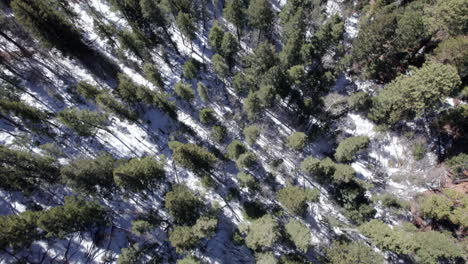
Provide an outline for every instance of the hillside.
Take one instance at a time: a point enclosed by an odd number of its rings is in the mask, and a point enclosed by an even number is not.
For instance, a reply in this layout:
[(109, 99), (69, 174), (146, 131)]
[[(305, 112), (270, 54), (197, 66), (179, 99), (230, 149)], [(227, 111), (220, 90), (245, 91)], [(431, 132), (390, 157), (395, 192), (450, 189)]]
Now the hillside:
[(468, 259), (468, 103), (468, 37), (468, 7), (465, 0), (368, 0), (73, 0), (0, 0), (0, 263), (259, 263), (263, 264), (322, 263), (336, 264), (375, 263), (465, 263)]

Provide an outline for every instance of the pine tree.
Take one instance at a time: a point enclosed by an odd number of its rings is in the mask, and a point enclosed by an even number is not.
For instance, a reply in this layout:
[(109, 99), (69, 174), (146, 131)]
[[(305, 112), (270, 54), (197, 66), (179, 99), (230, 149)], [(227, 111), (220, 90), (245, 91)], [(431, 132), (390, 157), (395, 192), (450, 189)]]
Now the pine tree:
[(244, 127), (243, 133), (247, 143), (250, 145), (254, 145), (261, 133), (261, 128), (260, 128), (256, 125), (252, 125), (245, 128)]
[(80, 110), (77, 108), (71, 108), (62, 111), (58, 113), (58, 118), (63, 124), (72, 129), (80, 136), (87, 137), (94, 136), (98, 129), (104, 129), (108, 119), (107, 115), (100, 113), (87, 110)]
[(310, 230), (301, 222), (297, 220), (292, 219), (286, 224), (285, 228), (290, 238), (294, 243), (298, 249), (299, 249), (303, 252), (307, 252), (307, 251), (311, 244), (311, 239)]
[(190, 103), (195, 97), (194, 92), (191, 87), (190, 84), (186, 84), (181, 82), (177, 82), (174, 87), (174, 91), (176, 94), (178, 96), (184, 100)]
[(219, 54), (215, 54), (212, 58), (212, 63), (214, 71), (221, 77), (227, 77), (227, 76), (229, 72), (229, 67), (226, 63), (224, 58), (220, 55)]
[(177, 144), (177, 147), (171, 148), (173, 152), (173, 158), (176, 163), (181, 166), (197, 173), (202, 174), (208, 172), (212, 170), (217, 160), (216, 157), (207, 150), (206, 149), (195, 144), (189, 144)]
[[(149, 80), (153, 85), (159, 88), (164, 89), (164, 82), (160, 72), (159, 71), (154, 64), (145, 63), (143, 67), (143, 70), (145, 78)], [(147, 0), (142, 0), (145, 1), (149, 1)]]
[(255, 120), (259, 117), (261, 112), (263, 109), (261, 102), (256, 92), (250, 92), (248, 96), (244, 101), (243, 109), (247, 114), (249, 120)]
[(224, 17), (236, 27), (237, 36), (237, 40), (240, 41), (242, 35), (242, 31), (244, 27), (246, 24), (246, 17), (245, 13), (246, 11), (242, 0), (228, 0), (226, 4), (226, 6), (223, 11), (224, 15)]
[(306, 146), (307, 140), (308, 140), (306, 135), (302, 132), (293, 132), (288, 138), (288, 146), (295, 150), (301, 150)]
[(105, 110), (110, 112), (118, 116), (120, 119), (125, 120), (133, 121), (134, 122), (138, 120), (138, 116), (137, 112), (131, 110), (130, 107), (125, 105), (114, 98), (110, 94), (103, 92), (96, 97), (96, 101), (100, 107), (101, 107)]
[(209, 101), (208, 90), (208, 89), (203, 83), (199, 82), (197, 84), (197, 91), (199, 95), (201, 100), (206, 103), (207, 102)]
[(237, 160), (241, 154), (245, 153), (247, 150), (245, 146), (238, 140), (234, 140), (227, 146), (226, 153), (227, 157), (231, 159), (232, 160)]
[(209, 44), (215, 52), (220, 52), (221, 50), (222, 41), (224, 36), (224, 32), (219, 24), (219, 22), (217, 21), (215, 21), (212, 26), (209, 33), (208, 40)]
[(85, 81), (81, 81), (76, 85), (76, 89), (78, 93), (79, 94), (84, 98), (88, 100), (95, 101), (96, 97), (97, 96), (101, 93), (100, 89), (93, 85), (92, 85)]
[(165, 206), (166, 208), (174, 219), (176, 223), (192, 225), (190, 224), (196, 224), (195, 223), (199, 216), (203, 205), (202, 201), (186, 186), (177, 184), (172, 186), (172, 191), (168, 192), (165, 196)]
[(119, 166), (113, 171), (114, 179), (115, 183), (120, 187), (126, 190), (133, 192), (138, 192), (149, 189), (154, 186), (158, 182), (162, 180), (165, 176), (164, 168), (162, 163), (156, 160), (155, 157), (148, 156), (143, 158), (134, 158), (125, 163), (124, 163)]
[(193, 20), (190, 15), (190, 14), (179, 11), (179, 12), (176, 19), (176, 23), (179, 28), (179, 29), (184, 36), (190, 41), (191, 45), (192, 45), (192, 40), (195, 39), (196, 35), (196, 30), (197, 30)]
[(253, 221), (249, 228), (248, 234), (245, 240), (248, 247), (254, 250), (259, 249), (263, 247), (271, 247), (279, 240), (280, 236), (279, 226), (275, 219), (270, 215), (266, 215), (254, 221)]
[(369, 143), (370, 142), (368, 137), (362, 136), (358, 136), (360, 137), (354, 137), (346, 138), (345, 140), (341, 141), (337, 148), (335, 153), (335, 157), (338, 162), (349, 162), (353, 160), (355, 156), (358, 152), (362, 151), (368, 147)]
[(235, 56), (239, 48), (239, 44), (235, 37), (231, 34), (231, 33), (227, 32), (225, 32), (222, 40), (220, 52), (226, 60), (228, 65), (231, 69), (234, 65), (235, 60)]
[(212, 124), (216, 122), (217, 120), (215, 111), (211, 108), (204, 108), (199, 111), (199, 119), (201, 123), (206, 124)]
[(267, 0), (251, 0), (248, 7), (247, 12), (250, 24), (259, 30), (259, 37), (263, 33), (269, 32), (272, 27), (275, 14), (272, 9), (270, 2)]
[(183, 66), (183, 76), (189, 80), (197, 78), (200, 68), (200, 63), (196, 60), (192, 58), (186, 61), (186, 62)]

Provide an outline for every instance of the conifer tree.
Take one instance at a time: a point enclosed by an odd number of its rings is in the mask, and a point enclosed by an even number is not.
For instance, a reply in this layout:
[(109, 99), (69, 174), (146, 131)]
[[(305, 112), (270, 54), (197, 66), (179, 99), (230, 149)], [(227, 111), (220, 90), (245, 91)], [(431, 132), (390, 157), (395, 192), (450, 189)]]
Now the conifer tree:
[(164, 169), (163, 164), (155, 159), (155, 157), (148, 156), (143, 158), (134, 158), (125, 163), (124, 163), (119, 166), (113, 171), (114, 179), (115, 183), (120, 187), (124, 189), (129, 191), (136, 192), (142, 191), (150, 188), (160, 181), (165, 177), (165, 173)]
[(176, 94), (178, 96), (184, 100), (190, 103), (195, 97), (194, 93), (190, 85), (191, 84), (186, 84), (181, 82), (177, 82), (174, 87), (174, 91)]
[(270, 2), (267, 0), (251, 0), (248, 7), (247, 12), (250, 24), (259, 30), (259, 38), (262, 33), (265, 33), (271, 30), (273, 24), (274, 16), (275, 15), (272, 9)]
[(104, 129), (108, 119), (107, 115), (100, 113), (87, 110), (80, 110), (77, 108), (70, 108), (62, 111), (58, 113), (58, 118), (63, 124), (72, 129), (76, 132), (79, 136), (88, 137), (95, 135), (98, 129)]
[(215, 21), (212, 26), (209, 33), (208, 40), (209, 44), (215, 52), (220, 52), (221, 50), (222, 41), (224, 36), (224, 32), (221, 27), (218, 21)]
[(228, 0), (226, 4), (226, 6), (223, 11), (224, 15), (224, 17), (236, 27), (237, 36), (237, 40), (240, 41), (242, 35), (242, 31), (246, 23), (246, 16), (245, 11), (244, 4), (242, 0)]

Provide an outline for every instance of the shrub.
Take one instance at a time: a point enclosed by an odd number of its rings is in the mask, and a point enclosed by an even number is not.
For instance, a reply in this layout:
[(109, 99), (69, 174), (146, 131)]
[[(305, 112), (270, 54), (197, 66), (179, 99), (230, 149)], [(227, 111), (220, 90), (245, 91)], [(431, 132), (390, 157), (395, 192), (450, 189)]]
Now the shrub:
[(206, 124), (211, 124), (216, 122), (216, 115), (215, 111), (211, 108), (204, 108), (199, 111), (199, 119), (201, 123)]
[(195, 97), (194, 93), (190, 85), (191, 84), (185, 84), (181, 82), (177, 82), (174, 87), (174, 91), (177, 96), (184, 100), (188, 102), (191, 102)]
[(117, 185), (125, 189), (133, 192), (137, 192), (148, 189), (152, 186), (157, 182), (161, 180), (165, 177), (165, 173), (164, 168), (162, 163), (157, 161), (154, 157), (149, 156), (142, 158), (134, 158), (123, 164), (122, 164), (114, 170), (114, 180)]
[(454, 202), (446, 196), (442, 195), (433, 194), (431, 195), (425, 196), (421, 205), (421, 210), (424, 216), (430, 218), (440, 220), (446, 220), (450, 217), (452, 208), (454, 206)]
[(174, 219), (176, 223), (187, 224), (194, 224), (199, 215), (203, 205), (202, 201), (196, 196), (192, 192), (189, 188), (183, 185), (178, 185), (173, 185), (172, 191), (168, 192), (165, 196), (165, 206), (166, 208)]
[(293, 241), (297, 248), (306, 253), (308, 249), (311, 244), (311, 237), (310, 230), (304, 224), (297, 220), (292, 219), (285, 225), (286, 231), (289, 235), (290, 239)]
[(367, 148), (370, 142), (368, 137), (363, 136), (360, 136), (356, 137), (351, 137), (346, 139), (341, 142), (340, 143), (337, 148), (335, 153), (335, 157), (338, 162), (348, 162), (352, 161), (357, 153)]
[(257, 185), (257, 183), (255, 179), (251, 174), (245, 172), (241, 172), (237, 174), (237, 177), (240, 183), (241, 188), (242, 187), (246, 187), (250, 189), (255, 189)]
[(305, 147), (307, 140), (307, 136), (302, 132), (293, 132), (288, 138), (288, 146), (295, 150), (301, 150)]
[(252, 125), (245, 128), (244, 127), (243, 133), (248, 144), (250, 145), (254, 145), (260, 135), (261, 131), (261, 129), (256, 125)]
[(231, 159), (232, 160), (237, 160), (241, 154), (245, 153), (246, 152), (246, 148), (241, 142), (237, 140), (233, 140), (227, 147), (227, 157)]
[(244, 168), (250, 168), (256, 164), (257, 163), (257, 159), (256, 155), (252, 152), (247, 152), (240, 155), (236, 162), (236, 164), (239, 169)]
[(468, 173), (468, 154), (462, 153), (458, 155), (453, 157), (446, 161), (446, 165), (450, 170), (453, 174), (455, 178), (465, 178)]
[(427, 149), (426, 144), (422, 143), (423, 142), (419, 142), (414, 144), (413, 144), (411, 148), (412, 154), (412, 155), (416, 161), (422, 160), (424, 157), (427, 151)]
[(351, 263), (356, 264), (369, 264), (367, 263), (384, 264), (384, 259), (382, 255), (375, 252), (371, 248), (360, 242), (355, 242), (345, 243), (337, 241), (334, 241), (330, 247), (326, 251), (326, 255), (328, 260), (330, 264), (347, 264)]
[(216, 125), (215, 127), (214, 125), (211, 131), (211, 136), (214, 140), (215, 142), (219, 143), (223, 143), (226, 137), (226, 129), (224, 126), (220, 125)]
[(266, 215), (258, 219), (254, 220), (249, 228), (248, 234), (245, 240), (248, 247), (254, 250), (256, 250), (262, 247), (270, 247), (279, 240), (280, 236), (279, 227), (275, 219), (270, 215)]

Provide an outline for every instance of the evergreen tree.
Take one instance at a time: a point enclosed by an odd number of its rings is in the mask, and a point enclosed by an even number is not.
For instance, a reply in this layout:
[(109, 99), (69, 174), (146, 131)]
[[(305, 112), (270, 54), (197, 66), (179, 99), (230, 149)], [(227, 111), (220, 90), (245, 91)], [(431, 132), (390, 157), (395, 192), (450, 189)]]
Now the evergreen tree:
[(36, 108), (18, 100), (0, 99), (0, 113), (6, 115), (13, 115), (19, 117), (23, 121), (28, 121), (32, 123), (37, 124), (42, 122), (48, 119), (48, 115), (40, 109)]
[(227, 147), (227, 154), (226, 152), (227, 157), (231, 159), (232, 160), (237, 160), (241, 154), (245, 153), (247, 150), (245, 146), (238, 140), (233, 140)]
[(203, 83), (199, 82), (197, 84), (197, 91), (199, 95), (201, 100), (206, 103), (207, 102), (209, 101), (208, 90), (206, 86)]
[(297, 248), (306, 253), (311, 244), (311, 237), (310, 230), (304, 224), (297, 220), (292, 219), (286, 224), (285, 228), (291, 240), (293, 241)]
[(181, 166), (197, 173), (203, 173), (211, 171), (213, 167), (217, 160), (215, 156), (205, 149), (195, 144), (181, 144), (177, 146), (172, 148), (173, 154), (173, 158), (176, 163)]
[(242, 35), (242, 30), (244, 27), (246, 23), (246, 18), (244, 4), (242, 0), (228, 0), (224, 9), (223, 14), (224, 12), (224, 17), (236, 27), (237, 37), (237, 38), (239, 42)]
[(428, 63), (417, 69), (413, 69), (412, 75), (398, 77), (383, 89), (374, 99), (372, 108), (369, 116), (376, 122), (392, 125), (401, 120), (409, 120), (415, 117), (420, 116), (429, 111), (436, 109), (440, 104), (444, 97), (456, 91), (461, 82), (455, 67), (448, 65), (444, 65), (437, 63)]
[(313, 190), (309, 190), (294, 186), (288, 186), (278, 191), (277, 197), (279, 202), (284, 206), (292, 213), (298, 215), (303, 215), (307, 208), (307, 202), (309, 201), (314, 202), (318, 201), (319, 193)]
[(268, 0), (251, 0), (248, 7), (247, 12), (249, 20), (249, 23), (260, 31), (260, 33), (265, 33), (270, 31), (273, 25), (274, 16), (275, 16), (270, 3)]
[(210, 45), (215, 52), (220, 52), (221, 50), (222, 41), (224, 36), (224, 32), (221, 27), (218, 21), (215, 21), (212, 26), (209, 33), (208, 40), (209, 45)]
[(200, 68), (200, 63), (196, 60), (192, 58), (186, 61), (186, 62), (183, 66), (183, 76), (189, 80), (197, 78)]
[(134, 158), (122, 164), (114, 169), (113, 173), (115, 182), (118, 186), (122, 188), (133, 192), (137, 192), (151, 188), (156, 183), (161, 180), (165, 177), (165, 173), (164, 169), (163, 164), (155, 159), (154, 157), (149, 156), (142, 158)]
[[(145, 63), (143, 67), (143, 70), (145, 78), (149, 81), (155, 86), (159, 88), (164, 89), (164, 82), (160, 72), (156, 67), (154, 64)], [(144, 1), (150, 1), (148, 0), (141, 0)]]
[(231, 69), (234, 65), (235, 60), (235, 56), (239, 48), (239, 44), (235, 37), (230, 33), (229, 32), (225, 32), (222, 40), (220, 52), (226, 60), (226, 61), (229, 66)]
[(225, 59), (221, 56), (219, 54), (215, 54), (212, 58), (212, 63), (214, 71), (221, 77), (227, 77), (227, 76), (229, 72), (229, 67), (226, 63)]
[(10, 190), (21, 190), (26, 192), (30, 192), (35, 189), (39, 188), (43, 183), (54, 183), (58, 180), (60, 173), (55, 159), (23, 151), (10, 149), (4, 146), (0, 146), (0, 187)]
[(258, 95), (258, 97), (264, 108), (270, 108), (274, 106), (275, 101), (276, 97), (276, 93), (275, 88), (271, 85), (261, 85), (260, 88), (257, 93)]
[(211, 136), (215, 142), (219, 143), (223, 143), (226, 137), (227, 132), (225, 127), (220, 125), (214, 125), (211, 131)]
[(96, 97), (97, 96), (101, 93), (100, 88), (99, 90), (96, 86), (92, 85), (85, 81), (81, 81), (76, 85), (76, 89), (79, 94), (84, 98), (88, 100), (95, 101)]
[(432, 59), (440, 63), (449, 64), (456, 67), (459, 75), (465, 85), (467, 84), (468, 78), (468, 38), (465, 36), (457, 36), (459, 37), (450, 38), (441, 42), (435, 50)]
[(196, 36), (196, 30), (197, 30), (194, 22), (190, 15), (190, 14), (179, 11), (179, 12), (176, 19), (176, 23), (179, 28), (179, 29), (184, 36), (191, 42)]
[(350, 263), (361, 264), (373, 263), (378, 264), (383, 264), (384, 260), (382, 255), (375, 252), (368, 246), (363, 243), (357, 242), (353, 242), (345, 243), (337, 241), (334, 241), (331, 245), (326, 251), (326, 255), (329, 260), (329, 264), (346, 264)]
[(270, 215), (266, 215), (253, 221), (249, 228), (248, 234), (245, 240), (248, 247), (254, 250), (259, 249), (263, 247), (271, 247), (278, 241), (280, 237), (279, 226), (275, 219)]
[(250, 168), (254, 165), (257, 164), (257, 156), (252, 152), (247, 152), (242, 154), (241, 154), (236, 161), (236, 164), (239, 169), (246, 168)]
[(27, 211), (20, 214), (4, 216), (0, 216), (0, 249), (6, 250), (9, 249), (18, 250), (24, 248), (28, 248), (34, 241), (43, 237), (40, 233), (38, 229), (36, 224), (37, 214), (31, 211)]
[(186, 84), (181, 82), (177, 82), (174, 87), (174, 91), (176, 94), (178, 96), (184, 100), (190, 103), (195, 97), (194, 93), (190, 85), (191, 84)]
[(288, 138), (288, 146), (295, 150), (301, 150), (306, 146), (307, 140), (308, 140), (306, 135), (302, 132), (293, 132)]
[(261, 128), (260, 128), (256, 125), (252, 125), (245, 128), (244, 127), (243, 133), (247, 143), (250, 145), (254, 145), (261, 133)]
[(84, 158), (79, 158), (72, 161), (67, 165), (61, 168), (61, 177), (64, 182), (74, 190), (90, 194), (97, 194), (101, 190), (106, 194), (110, 192), (114, 186), (113, 175), (115, 160), (111, 155), (106, 153), (94, 159)]
[(253, 190), (257, 188), (257, 183), (254, 177), (250, 174), (246, 172), (239, 172), (237, 175), (237, 180), (238, 178), (241, 187), (248, 188), (251, 190)]
[(211, 108), (204, 108), (199, 111), (199, 119), (201, 123), (206, 124), (212, 124), (216, 122), (217, 120), (215, 111)]
[(250, 92), (247, 98), (245, 99), (244, 100), (243, 109), (247, 114), (248, 119), (251, 120), (256, 120), (259, 116), (263, 108), (262, 107), (261, 102), (256, 92)]
[(177, 223), (190, 225), (195, 223), (199, 216), (203, 205), (202, 201), (187, 187), (183, 185), (173, 185), (172, 190), (165, 195), (165, 206), (166, 208)]
[(80, 136), (87, 137), (94, 136), (98, 129), (104, 129), (108, 119), (107, 115), (100, 113), (87, 110), (80, 110), (77, 108), (70, 108), (62, 111), (58, 113), (58, 118), (63, 124), (72, 129)]
[(116, 115), (121, 119), (123, 120), (136, 121), (138, 120), (138, 114), (134, 111), (133, 111), (127, 106), (120, 102), (114, 98), (110, 94), (102, 92), (96, 98), (96, 100), (99, 106), (100, 106), (105, 110), (115, 114)]
[(349, 162), (353, 160), (358, 153), (362, 151), (368, 147), (370, 141), (368, 137), (362, 136), (357, 136), (359, 137), (354, 137), (346, 138), (345, 140), (341, 141), (337, 148), (335, 153), (335, 157), (338, 162)]

